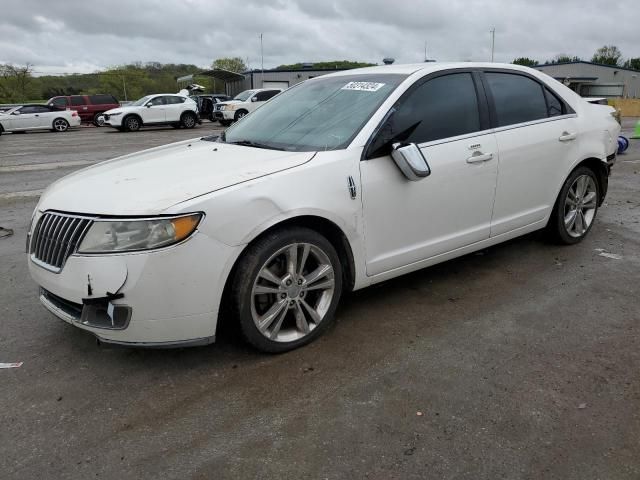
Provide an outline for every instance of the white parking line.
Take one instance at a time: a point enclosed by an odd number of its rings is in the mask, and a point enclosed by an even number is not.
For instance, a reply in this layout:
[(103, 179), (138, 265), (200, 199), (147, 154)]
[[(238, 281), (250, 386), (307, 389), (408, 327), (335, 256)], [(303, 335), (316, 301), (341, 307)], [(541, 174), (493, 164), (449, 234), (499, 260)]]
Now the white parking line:
[(4, 166), (0, 167), (0, 173), (22, 172), (27, 171), (33, 171), (50, 170), (78, 166), (84, 166), (96, 163), (95, 161), (81, 160), (74, 161), (58, 162), (53, 162), (34, 164)]
[(19, 198), (35, 198), (40, 197), (44, 190), (43, 188), (38, 190), (34, 190), (14, 192), (2, 193), (0, 195), (0, 200), (14, 199)]

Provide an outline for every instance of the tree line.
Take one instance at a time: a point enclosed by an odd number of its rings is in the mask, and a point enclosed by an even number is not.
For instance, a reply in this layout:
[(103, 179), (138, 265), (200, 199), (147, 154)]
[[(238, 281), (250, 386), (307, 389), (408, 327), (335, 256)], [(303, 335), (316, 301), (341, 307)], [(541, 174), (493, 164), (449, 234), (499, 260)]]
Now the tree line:
[[(624, 59), (622, 53), (618, 47), (614, 45), (606, 45), (596, 50), (590, 61), (594, 63), (632, 69), (636, 70), (640, 70), (640, 57)], [(543, 62), (547, 64), (553, 64), (573, 62), (583, 61), (583, 59), (577, 56), (573, 56), (564, 53), (556, 55), (553, 59)], [(511, 63), (525, 66), (534, 67), (540, 64), (537, 60), (527, 57), (520, 57), (515, 59)]]

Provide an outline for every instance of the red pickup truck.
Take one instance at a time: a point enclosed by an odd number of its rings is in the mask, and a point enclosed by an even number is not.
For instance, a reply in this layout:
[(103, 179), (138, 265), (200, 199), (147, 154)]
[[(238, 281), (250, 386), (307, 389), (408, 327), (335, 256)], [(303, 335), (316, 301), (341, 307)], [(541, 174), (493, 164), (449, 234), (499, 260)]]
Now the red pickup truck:
[(53, 97), (47, 101), (47, 105), (63, 110), (68, 109), (77, 111), (80, 117), (83, 122), (91, 122), (98, 126), (98, 116), (108, 110), (120, 107), (119, 101), (112, 95), (106, 94), (95, 94), (93, 95), (82, 95), (60, 96)]

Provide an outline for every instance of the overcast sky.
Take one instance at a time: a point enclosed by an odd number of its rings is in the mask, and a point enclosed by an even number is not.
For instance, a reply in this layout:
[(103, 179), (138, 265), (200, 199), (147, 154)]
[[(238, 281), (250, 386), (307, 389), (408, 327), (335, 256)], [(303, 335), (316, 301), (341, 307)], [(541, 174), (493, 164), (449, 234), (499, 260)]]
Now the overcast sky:
[(110, 66), (137, 61), (156, 61), (164, 63), (190, 63), (205, 67), (218, 57), (240, 56), (254, 68), (260, 67), (260, 33), (264, 33), (264, 66), (268, 68), (287, 63), (344, 59), (381, 63), (382, 58), (392, 56), (401, 64), (424, 60), (424, 42), (428, 44), (428, 57), (443, 61), (484, 61), (490, 58), (490, 28), (496, 27), (496, 61), (510, 62), (517, 56), (527, 56), (543, 61), (563, 52), (590, 60), (595, 49), (604, 44), (616, 44), (626, 57), (640, 57), (640, 10), (636, 0), (599, 1), (593, 0), (339, 0), (102, 0), (2, 0), (0, 19), (0, 63), (33, 63), (37, 72), (90, 72)]

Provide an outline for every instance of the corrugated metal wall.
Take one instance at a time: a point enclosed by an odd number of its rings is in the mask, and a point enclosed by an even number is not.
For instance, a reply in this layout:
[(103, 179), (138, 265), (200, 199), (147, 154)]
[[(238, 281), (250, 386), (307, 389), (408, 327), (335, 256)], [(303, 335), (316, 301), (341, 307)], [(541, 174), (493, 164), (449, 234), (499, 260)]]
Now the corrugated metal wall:
[(248, 72), (244, 80), (226, 83), (227, 94), (233, 96), (245, 90), (250, 89), (262, 88), (263, 82), (287, 82), (288, 87), (292, 86), (305, 80), (337, 71), (338, 70), (305, 70), (295, 71), (264, 71), (264, 73), (257, 71)]

